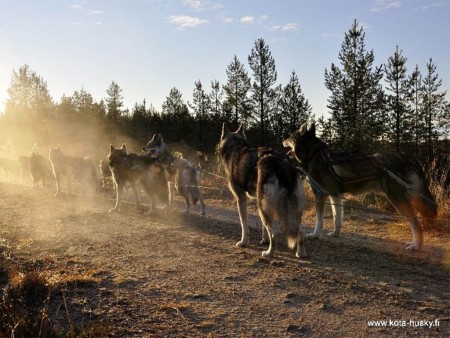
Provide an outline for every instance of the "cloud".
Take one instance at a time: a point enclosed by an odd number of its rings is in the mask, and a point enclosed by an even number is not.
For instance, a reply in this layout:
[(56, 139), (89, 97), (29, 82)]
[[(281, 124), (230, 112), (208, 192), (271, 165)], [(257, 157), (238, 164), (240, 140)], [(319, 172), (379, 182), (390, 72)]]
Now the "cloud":
[(233, 22), (234, 20), (233, 18), (228, 16), (225, 14), (220, 14), (219, 16), (219, 20), (223, 23), (228, 24)]
[(293, 31), (298, 30), (299, 26), (297, 23), (286, 23), (288, 24), (271, 26), (272, 30), (287, 31)]
[(267, 20), (268, 19), (268, 15), (261, 15), (260, 17), (259, 15), (258, 22), (259, 23), (261, 23)]
[(79, 26), (83, 24), (81, 21), (76, 21), (78, 22), (72, 22), (72, 25), (75, 26)]
[(438, 8), (447, 7), (448, 5), (448, 3), (444, 1), (439, 1), (441, 2), (437, 2), (421, 7), (418, 9), (416, 10), (420, 10), (423, 11)]
[(83, 9), (83, 6), (80, 4), (73, 4), (70, 6), (72, 9), (79, 10)]
[(240, 22), (246, 24), (253, 24), (255, 21), (254, 17), (250, 16), (243, 16), (245, 17), (241, 17)]
[(98, 10), (94, 10), (92, 11), (91, 11), (87, 14), (90, 15), (101, 15), (105, 12)]
[(401, 1), (397, 1), (379, 0), (375, 0), (375, 7), (370, 10), (372, 12), (379, 12), (395, 8), (400, 8), (402, 5)]
[(210, 23), (208, 20), (190, 16), (186, 15), (175, 15), (171, 16), (168, 16), (167, 19), (172, 23), (176, 25), (179, 29), (192, 28), (197, 27), (204, 24), (208, 24)]
[(223, 8), (223, 4), (215, 3), (210, 1), (196, 0), (184, 0), (183, 3), (188, 6), (196, 10), (205, 10), (210, 9), (215, 10)]

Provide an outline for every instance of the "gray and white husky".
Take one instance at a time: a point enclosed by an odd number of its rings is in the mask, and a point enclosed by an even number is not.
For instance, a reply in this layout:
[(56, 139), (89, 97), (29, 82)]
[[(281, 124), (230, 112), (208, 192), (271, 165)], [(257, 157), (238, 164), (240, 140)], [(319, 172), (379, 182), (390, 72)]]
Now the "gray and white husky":
[(330, 196), (335, 226), (334, 231), (328, 234), (334, 236), (339, 236), (343, 218), (343, 211), (342, 194), (347, 193), (355, 195), (373, 191), (384, 194), (398, 211), (408, 218), (414, 241), (407, 243), (407, 249), (414, 250), (420, 250), (423, 245), (423, 232), (420, 220), (416, 218), (418, 214), (426, 218), (433, 219), (437, 216), (437, 203), (428, 188), (424, 173), (421, 166), (416, 159), (409, 156), (395, 154), (377, 153), (372, 155), (354, 156), (349, 156), (347, 160), (332, 161), (333, 150), (316, 136), (314, 124), (309, 128), (304, 124), (283, 141), (283, 145), (291, 149), (307, 174), (318, 187), (313, 187), (316, 200), (316, 218), (315, 231), (307, 237), (316, 238), (321, 237), (324, 217), (324, 207), (326, 199)]
[(65, 155), (59, 145), (56, 149), (50, 146), (49, 156), (56, 185), (56, 195), (59, 195), (61, 191), (60, 182), (61, 176), (66, 176), (68, 183), (68, 192), (71, 193), (71, 184), (72, 178), (84, 186), (82, 191), (90, 190), (94, 193), (98, 193), (98, 186), (99, 182), (97, 170), (92, 160), (88, 157), (78, 157)]
[(166, 206), (168, 198), (167, 180), (163, 168), (158, 159), (143, 155), (138, 155), (134, 153), (128, 153), (125, 143), (121, 148), (116, 148), (110, 144), (110, 152), (108, 157), (108, 161), (112, 174), (116, 192), (116, 202), (114, 207), (108, 211), (112, 212), (119, 211), (122, 203), (124, 188), (127, 183), (130, 184), (134, 194), (136, 208), (140, 210), (140, 198), (137, 184), (141, 185), (151, 201), (150, 210), (146, 213), (151, 213), (157, 201)]
[(205, 205), (199, 188), (200, 176), (200, 172), (192, 163), (185, 159), (179, 158), (173, 155), (172, 154), (165, 143), (164, 143), (162, 134), (154, 134), (151, 140), (141, 149), (150, 156), (157, 158), (160, 162), (164, 164), (169, 176), (169, 196), (170, 206), (173, 207), (174, 188), (185, 199), (186, 205), (186, 212), (189, 213), (191, 203), (195, 205), (198, 201), (200, 203), (202, 215), (205, 215)]
[[(285, 233), (290, 249), (296, 248), (296, 257), (305, 257), (306, 253), (301, 226), (301, 218), (305, 199), (302, 179), (297, 168), (289, 157), (282, 153), (266, 148), (251, 148), (247, 141), (242, 124), (235, 132), (230, 132), (223, 123), (221, 138), (217, 150), (227, 175), (229, 187), (236, 200), (242, 229), (241, 240), (235, 245), (241, 247), (248, 245), (249, 241), (249, 233), (247, 221), (247, 197), (256, 198), (260, 217), (263, 224), (263, 239), (260, 244), (269, 243), (268, 251), (263, 251), (262, 255), (266, 257), (272, 257), (280, 230)], [(278, 221), (279, 228), (275, 225)]]

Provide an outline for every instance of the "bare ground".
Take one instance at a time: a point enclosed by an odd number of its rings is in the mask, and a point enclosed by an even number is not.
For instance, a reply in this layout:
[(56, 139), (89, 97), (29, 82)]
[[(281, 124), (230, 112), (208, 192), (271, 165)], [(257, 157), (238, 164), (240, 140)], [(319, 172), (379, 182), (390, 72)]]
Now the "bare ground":
[[(345, 218), (342, 237), (307, 241), (308, 260), (297, 260), (281, 241), (274, 259), (262, 259), (261, 253), (259, 221), (253, 207), (251, 219), (251, 243), (246, 249), (233, 246), (240, 238), (240, 228), (235, 207), (230, 201), (207, 200), (207, 216), (184, 214), (179, 200), (176, 210), (168, 212), (159, 210), (153, 215), (144, 215), (131, 204), (125, 204), (121, 213), (111, 214), (107, 211), (113, 204), (112, 200), (69, 195), (54, 197), (52, 191), (33, 190), (24, 186), (0, 183), (0, 243), (3, 254), (13, 260), (23, 273), (33, 270), (40, 271), (54, 287), (48, 308), (50, 321), (56, 327), (67, 330), (72, 326), (97, 328), (91, 336), (145, 337), (150, 336), (265, 336), (269, 337), (292, 336), (326, 337), (331, 336), (360, 337), (399, 336), (447, 336), (450, 327), (449, 222), (442, 222), (425, 230), (426, 249), (419, 253), (406, 251), (403, 244), (411, 235), (406, 223), (393, 216), (375, 215), (357, 211)], [(303, 220), (308, 230), (312, 230), (314, 215), (311, 209)], [(387, 327), (369, 327), (368, 321), (391, 320)], [(420, 320), (433, 321), (434, 326), (430, 328), (420, 326)], [(328, 215), (325, 226), (331, 229), (331, 219)]]

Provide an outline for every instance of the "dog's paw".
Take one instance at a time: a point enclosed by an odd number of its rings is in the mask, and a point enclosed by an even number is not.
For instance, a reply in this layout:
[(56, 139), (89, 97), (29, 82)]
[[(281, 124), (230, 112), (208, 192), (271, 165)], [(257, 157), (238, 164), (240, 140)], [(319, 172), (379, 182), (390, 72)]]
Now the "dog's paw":
[(303, 259), (308, 257), (307, 253), (305, 252), (307, 251), (302, 250), (304, 251), (299, 252), (301, 253), (297, 252), (295, 256), (298, 258)]
[(340, 233), (341, 232), (336, 231), (332, 231), (332, 232), (327, 233), (327, 236), (334, 237), (339, 237)]
[(272, 252), (268, 250), (267, 251), (263, 251), (262, 253), (262, 257), (268, 258), (272, 258), (273, 256), (273, 252)]
[(405, 249), (407, 250), (414, 251), (421, 251), (422, 247), (420, 244), (413, 242), (407, 242), (406, 245)]
[(313, 232), (315, 233), (310, 233), (306, 234), (306, 237), (310, 239), (318, 239), (322, 236), (321, 235), (320, 233), (317, 233)]
[(236, 243), (236, 247), (245, 247), (247, 246), (249, 241), (247, 240), (242, 240)]

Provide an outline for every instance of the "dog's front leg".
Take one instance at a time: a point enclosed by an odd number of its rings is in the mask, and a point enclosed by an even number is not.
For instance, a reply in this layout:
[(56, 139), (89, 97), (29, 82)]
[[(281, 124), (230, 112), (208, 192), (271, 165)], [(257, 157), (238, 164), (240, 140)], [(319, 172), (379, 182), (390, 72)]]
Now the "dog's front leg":
[(322, 193), (320, 194), (315, 194), (316, 206), (316, 220), (314, 232), (312, 233), (307, 234), (308, 239), (309, 238), (320, 238), (322, 231), (324, 219), (324, 212), (325, 202), (328, 197), (329, 196)]
[(54, 177), (55, 178), (56, 190), (55, 196), (58, 196), (60, 193), (60, 174), (55, 174)]
[(130, 184), (134, 195), (135, 201), (135, 207), (138, 211), (140, 208), (140, 195), (137, 186), (134, 184)]
[(343, 218), (344, 212), (344, 208), (342, 198), (339, 196), (330, 196), (331, 205), (335, 226), (334, 231), (328, 233), (327, 235), (330, 236), (338, 237), (340, 234)]
[(114, 207), (114, 208), (109, 209), (109, 212), (112, 212), (119, 211), (121, 206), (122, 197), (124, 186), (123, 182), (119, 184), (115, 182), (116, 190), (116, 203)]
[(244, 247), (248, 245), (249, 241), (248, 231), (247, 216), (247, 197), (244, 193), (239, 196), (236, 196), (237, 200), (237, 206), (239, 214), (241, 225), (242, 232), (241, 239), (240, 241), (236, 243), (236, 246), (240, 247)]

